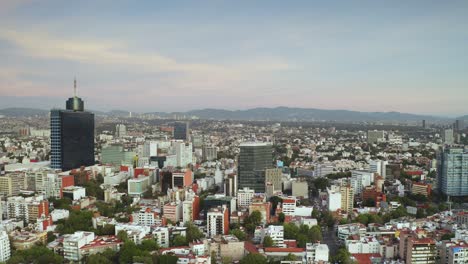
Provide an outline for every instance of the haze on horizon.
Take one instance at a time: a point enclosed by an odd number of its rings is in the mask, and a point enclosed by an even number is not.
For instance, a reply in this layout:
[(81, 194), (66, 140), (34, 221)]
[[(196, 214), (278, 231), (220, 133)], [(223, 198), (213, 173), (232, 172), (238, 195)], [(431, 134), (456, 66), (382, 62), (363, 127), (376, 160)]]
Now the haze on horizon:
[(152, 1), (121, 1), (1, 0), (0, 6), (0, 107), (63, 107), (64, 101), (72, 95), (74, 76), (78, 81), (78, 95), (84, 99), (86, 108), (98, 110), (122, 109), (141, 112), (160, 111), (182, 111), (205, 108), (240, 109), (279, 106), (366, 111), (393, 111), (454, 116), (468, 114), (466, 103), (468, 94), (468, 1), (325, 1)]

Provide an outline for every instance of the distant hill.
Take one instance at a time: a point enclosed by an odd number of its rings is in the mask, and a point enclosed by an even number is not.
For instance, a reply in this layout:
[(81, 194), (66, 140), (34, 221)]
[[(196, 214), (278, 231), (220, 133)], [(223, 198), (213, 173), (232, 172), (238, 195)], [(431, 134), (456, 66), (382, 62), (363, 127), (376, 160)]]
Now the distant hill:
[(192, 116), (196, 116), (203, 119), (238, 120), (259, 120), (282, 121), (294, 120), (299, 121), (334, 121), (347, 122), (370, 121), (419, 121), (423, 119), (430, 121), (434, 121), (447, 120), (448, 118), (430, 116), (396, 112), (364, 112), (344, 110), (328, 110), (309, 108), (299, 108), (277, 107), (275, 108), (257, 108), (245, 110), (234, 110), (234, 111), (219, 109), (208, 109), (196, 110), (180, 113), (172, 113), (174, 114)]
[(48, 115), (50, 111), (40, 109), (30, 108), (6, 108), (4, 109), (0, 109), (0, 115), (2, 115), (10, 117), (16, 117), (35, 116), (46, 116)]
[[(453, 120), (450, 118), (395, 112), (364, 112), (344, 110), (330, 110), (307, 108), (275, 107), (277, 108), (256, 108), (244, 110), (205, 109), (182, 112), (177, 112), (171, 113), (159, 112), (145, 113), (152, 114), (162, 117), (170, 117), (174, 115), (184, 115), (188, 117), (193, 116), (203, 119), (230, 120), (248, 120), (259, 121), (263, 120), (276, 121), (326, 121), (349, 122), (360, 122), (367, 121), (376, 122), (380, 121), (413, 122), (424, 119), (428, 121), (446, 121)], [(11, 117), (48, 115), (49, 110), (36, 109), (32, 108), (6, 108), (0, 110), (0, 115), (10, 116)], [(125, 117), (129, 117), (129, 111), (121, 110), (112, 110), (108, 112), (89, 110), (97, 115), (104, 116)], [(468, 116), (464, 116), (459, 118), (468, 120)]]

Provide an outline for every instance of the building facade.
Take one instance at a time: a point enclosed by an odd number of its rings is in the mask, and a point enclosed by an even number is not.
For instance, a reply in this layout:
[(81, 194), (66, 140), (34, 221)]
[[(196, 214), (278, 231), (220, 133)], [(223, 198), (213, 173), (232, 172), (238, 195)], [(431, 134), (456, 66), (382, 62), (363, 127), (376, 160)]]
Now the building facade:
[(240, 146), (240, 150), (238, 172), (238, 188), (241, 189), (245, 187), (253, 188), (256, 192), (265, 192), (265, 170), (272, 167), (272, 145), (268, 143), (255, 143), (242, 143)]

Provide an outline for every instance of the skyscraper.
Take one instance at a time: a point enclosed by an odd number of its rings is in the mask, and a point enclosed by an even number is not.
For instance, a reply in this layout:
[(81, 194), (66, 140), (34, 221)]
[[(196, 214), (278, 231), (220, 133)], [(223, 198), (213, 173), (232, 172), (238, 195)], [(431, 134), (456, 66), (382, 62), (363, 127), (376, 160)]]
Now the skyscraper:
[(245, 186), (255, 190), (255, 192), (265, 192), (265, 170), (272, 167), (272, 145), (268, 143), (257, 143), (242, 143), (240, 146), (240, 151), (238, 163), (238, 182), (239, 180), (238, 188), (242, 190)]
[(185, 141), (189, 140), (189, 126), (188, 122), (175, 122), (173, 126), (174, 128), (174, 139), (179, 140), (185, 140)]
[(451, 148), (446, 148), (441, 151), (438, 156), (438, 185), (441, 192), (447, 195), (452, 196), (468, 196), (468, 151), (467, 151), (460, 147), (453, 147)]
[(446, 129), (442, 130), (442, 139), (444, 144), (448, 144), (449, 145), (454, 144), (454, 130), (450, 128), (451, 129)]
[(55, 169), (60, 169), (64, 171), (83, 166), (89, 166), (95, 164), (94, 149), (94, 114), (89, 112), (84, 111), (84, 102), (80, 98), (76, 96), (76, 79), (74, 85), (74, 96), (68, 99), (66, 103), (66, 110), (52, 109), (50, 117), (51, 139), (51, 167)]

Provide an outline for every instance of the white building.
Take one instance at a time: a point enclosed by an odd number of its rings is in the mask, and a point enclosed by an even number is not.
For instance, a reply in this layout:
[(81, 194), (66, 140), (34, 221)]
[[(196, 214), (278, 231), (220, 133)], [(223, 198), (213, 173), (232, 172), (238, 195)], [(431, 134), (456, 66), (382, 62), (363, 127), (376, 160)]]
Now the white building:
[(71, 186), (63, 188), (63, 196), (66, 197), (70, 198), (72, 200), (78, 200), (84, 197), (86, 197), (86, 190), (84, 187), (76, 186)]
[(120, 172), (112, 175), (108, 175), (104, 177), (104, 184), (109, 185), (118, 185), (131, 177), (129, 173), (124, 171), (125, 172)]
[(289, 216), (293, 216), (295, 215), (296, 207), (296, 197), (295, 197), (289, 196), (291, 197), (283, 198), (282, 205), (282, 211), (285, 215)]
[(265, 237), (268, 236), (273, 240), (273, 245), (277, 247), (284, 247), (284, 228), (283, 226), (279, 226), (271, 225), (266, 228), (263, 229), (263, 234), (261, 240), (262, 244)]
[(217, 235), (227, 235), (229, 228), (229, 223), (227, 218), (229, 217), (229, 211), (227, 207), (223, 206), (221, 207), (212, 208), (208, 211), (207, 216), (207, 233), (209, 238), (213, 237)]
[(133, 241), (135, 244), (139, 245), (144, 239), (146, 235), (150, 234), (150, 227), (136, 224), (131, 224), (119, 223), (115, 225), (115, 235), (117, 235), (122, 230), (126, 232), (129, 239)]
[(184, 168), (188, 165), (192, 163), (193, 163), (193, 158), (192, 154), (193, 152), (192, 147), (192, 143), (187, 143), (183, 141), (172, 141), (172, 145), (174, 153), (176, 156), (177, 161), (175, 166)]
[(327, 201), (328, 209), (330, 212), (334, 212), (341, 208), (341, 195), (340, 188), (337, 186), (331, 186), (331, 190), (327, 188)]
[(143, 146), (143, 157), (148, 157), (157, 156), (158, 152), (158, 142), (152, 141), (146, 141)]
[(125, 125), (123, 124), (118, 124), (116, 125), (115, 136), (118, 138), (125, 137), (127, 134), (127, 130)]
[(203, 156), (203, 160), (208, 161), (212, 161), (217, 159), (217, 148), (213, 146), (204, 146), (202, 156)]
[(237, 203), (239, 207), (248, 207), (252, 202), (252, 198), (253, 198), (255, 194), (254, 190), (247, 187), (244, 188), (237, 191)]
[(157, 227), (153, 232), (153, 234), (157, 240), (158, 243), (160, 247), (165, 248), (169, 247), (169, 228), (165, 227)]
[(139, 210), (139, 211), (132, 214), (133, 222), (140, 225), (147, 226), (152, 226), (158, 224), (162, 223), (161, 222), (160, 218), (158, 216), (161, 212), (150, 207), (144, 207)]
[(351, 181), (351, 186), (354, 190), (354, 194), (359, 194), (362, 192), (363, 188), (369, 186), (373, 183), (374, 179), (374, 173), (370, 171), (357, 170), (353, 170), (352, 172)]
[(309, 194), (308, 185), (309, 184), (305, 181), (293, 181), (292, 184), (292, 195), (298, 197), (302, 197), (305, 199), (307, 199)]
[(329, 260), (329, 250), (328, 245), (315, 243), (315, 244), (311, 243), (307, 243), (306, 246), (306, 262), (309, 263), (322, 263), (320, 262), (327, 263)]
[(55, 222), (62, 219), (67, 219), (69, 216), (70, 211), (66, 209), (54, 209), (50, 214), (51, 217), (53, 222)]
[(294, 216), (299, 216), (306, 217), (311, 216), (311, 215), (313, 211), (313, 207), (311, 206), (297, 206), (295, 209)]
[(345, 240), (346, 247), (351, 254), (365, 254), (380, 253), (380, 244), (375, 237), (371, 236), (364, 236), (366, 237), (361, 237), (360, 240)]
[(127, 185), (128, 183), (128, 194), (132, 196), (140, 196), (147, 191), (149, 186), (150, 186), (149, 179), (149, 177), (141, 177), (141, 176), (138, 178), (136, 178), (128, 180)]
[(1, 230), (3, 231), (0, 231), (0, 262), (5, 262), (10, 258), (11, 254), (10, 243), (8, 235), (6, 231), (5, 230)]
[(369, 166), (370, 172), (377, 173), (383, 177), (384, 179), (386, 176), (386, 166), (388, 163), (388, 161), (380, 160), (370, 160), (369, 162)]
[(80, 253), (80, 248), (87, 244), (91, 243), (94, 239), (96, 235), (92, 232), (88, 232), (78, 231), (73, 234), (64, 235), (63, 246), (63, 250), (64, 258), (71, 261), (80, 261), (82, 257)]

